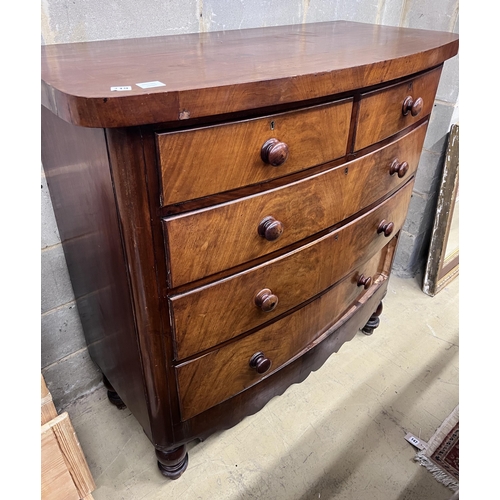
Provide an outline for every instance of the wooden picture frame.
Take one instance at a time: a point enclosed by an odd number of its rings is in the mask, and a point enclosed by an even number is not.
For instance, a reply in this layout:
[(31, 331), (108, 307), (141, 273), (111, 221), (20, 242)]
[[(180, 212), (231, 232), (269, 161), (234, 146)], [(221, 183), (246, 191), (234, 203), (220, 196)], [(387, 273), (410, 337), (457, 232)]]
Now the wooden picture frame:
[(443, 173), (436, 212), (429, 253), (423, 284), (423, 292), (433, 297), (459, 274), (458, 218), (459, 212), (458, 202), (459, 198), (459, 124), (453, 124), (450, 131)]

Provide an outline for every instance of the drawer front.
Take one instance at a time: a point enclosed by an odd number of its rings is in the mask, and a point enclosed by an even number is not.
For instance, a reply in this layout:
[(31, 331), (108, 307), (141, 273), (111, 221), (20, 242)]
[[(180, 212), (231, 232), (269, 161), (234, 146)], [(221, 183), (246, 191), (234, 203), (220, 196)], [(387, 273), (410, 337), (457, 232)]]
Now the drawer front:
[[(383, 250), (327, 292), (312, 302), (288, 316), (244, 338), (233, 342), (177, 367), (176, 371), (182, 419), (186, 420), (223, 401), (253, 385), (305, 350), (318, 337), (338, 321), (365, 291), (356, 285), (360, 275), (369, 275), (376, 279), (383, 268), (385, 257)], [(272, 363), (270, 367), (264, 374), (260, 374), (248, 364), (253, 355), (260, 352)]]
[[(432, 110), (442, 68), (438, 68), (407, 82), (393, 86), (383, 90), (375, 91), (362, 95), (359, 106), (358, 120), (354, 147), (356, 151), (391, 136), (430, 114)], [(411, 98), (405, 107), (403, 106), (407, 98)], [(407, 106), (413, 102), (413, 106)]]
[[(169, 266), (171, 287), (175, 287), (235, 266), (267, 254), (308, 237), (341, 221), (373, 203), (389, 192), (403, 184), (417, 169), (427, 124), (423, 124), (409, 134), (389, 145), (359, 159), (298, 182), (260, 194), (210, 208), (164, 219), (164, 229)], [(283, 225), (283, 231), (279, 239), (269, 241), (257, 231), (264, 226), (270, 216)], [(397, 173), (390, 174), (396, 159), (398, 164), (408, 163), (403, 178)]]
[[(262, 118), (186, 131), (157, 134), (157, 143), (160, 164), (163, 205), (173, 204), (273, 179), (342, 157), (346, 152), (352, 106), (352, 98), (331, 104), (317, 106), (298, 111), (273, 115)], [(267, 147), (260, 153), (267, 142)]]
[[(394, 236), (403, 226), (413, 186), (412, 180), (396, 194), (374, 209), (343, 227), (303, 247), (271, 261), (218, 282), (169, 298), (176, 345), (177, 359), (182, 359), (214, 346), (262, 324), (322, 292), (382, 249), (388, 242), (388, 238)], [(382, 219), (393, 223), (393, 230), (388, 237), (376, 231)]]

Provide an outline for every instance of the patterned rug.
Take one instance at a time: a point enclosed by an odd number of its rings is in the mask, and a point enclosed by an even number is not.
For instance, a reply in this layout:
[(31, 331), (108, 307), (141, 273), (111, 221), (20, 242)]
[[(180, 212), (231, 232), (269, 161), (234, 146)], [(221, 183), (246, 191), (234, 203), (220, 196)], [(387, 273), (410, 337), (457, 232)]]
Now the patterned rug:
[(427, 448), (417, 454), (415, 460), (428, 469), (434, 476), (437, 480), (454, 491), (458, 491), (459, 481), (459, 407), (457, 406), (450, 415), (441, 425), (429, 441)]

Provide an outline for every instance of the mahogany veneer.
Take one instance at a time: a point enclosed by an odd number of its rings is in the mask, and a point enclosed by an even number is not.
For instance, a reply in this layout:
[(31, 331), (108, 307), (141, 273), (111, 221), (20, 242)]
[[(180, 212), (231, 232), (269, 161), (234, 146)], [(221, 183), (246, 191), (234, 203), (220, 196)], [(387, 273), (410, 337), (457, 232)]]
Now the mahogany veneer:
[[(443, 63), (458, 52), (458, 37), (452, 34), (339, 21), (313, 24), (164, 37), (46, 46), (42, 48), (42, 160), (90, 354), (102, 372), (112, 403), (130, 408), (154, 445), (161, 473), (177, 479), (187, 467), (186, 443), (233, 425), (315, 370), (360, 329), (370, 335), (378, 325), (399, 233), (406, 217), (418, 163)], [(136, 85), (147, 81), (161, 82), (147, 88)], [(130, 90), (111, 90), (118, 86), (130, 86)]]
[[(177, 132), (162, 133), (157, 135), (162, 183), (162, 204), (167, 205), (253, 184), (298, 171), (345, 156), (346, 152), (352, 105), (351, 99), (291, 112), (216, 126), (203, 127)], [(280, 137), (279, 141), (272, 136)]]

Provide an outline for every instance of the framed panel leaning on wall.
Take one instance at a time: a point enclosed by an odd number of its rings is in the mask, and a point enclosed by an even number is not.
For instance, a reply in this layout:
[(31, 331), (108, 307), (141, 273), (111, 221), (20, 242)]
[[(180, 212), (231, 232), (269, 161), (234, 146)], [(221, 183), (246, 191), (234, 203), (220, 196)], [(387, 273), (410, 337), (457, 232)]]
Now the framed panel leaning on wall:
[(430, 296), (435, 295), (459, 274), (459, 235), (458, 231), (459, 225), (459, 124), (453, 124), (450, 131), (443, 173), (428, 258), (423, 284), (423, 291)]

